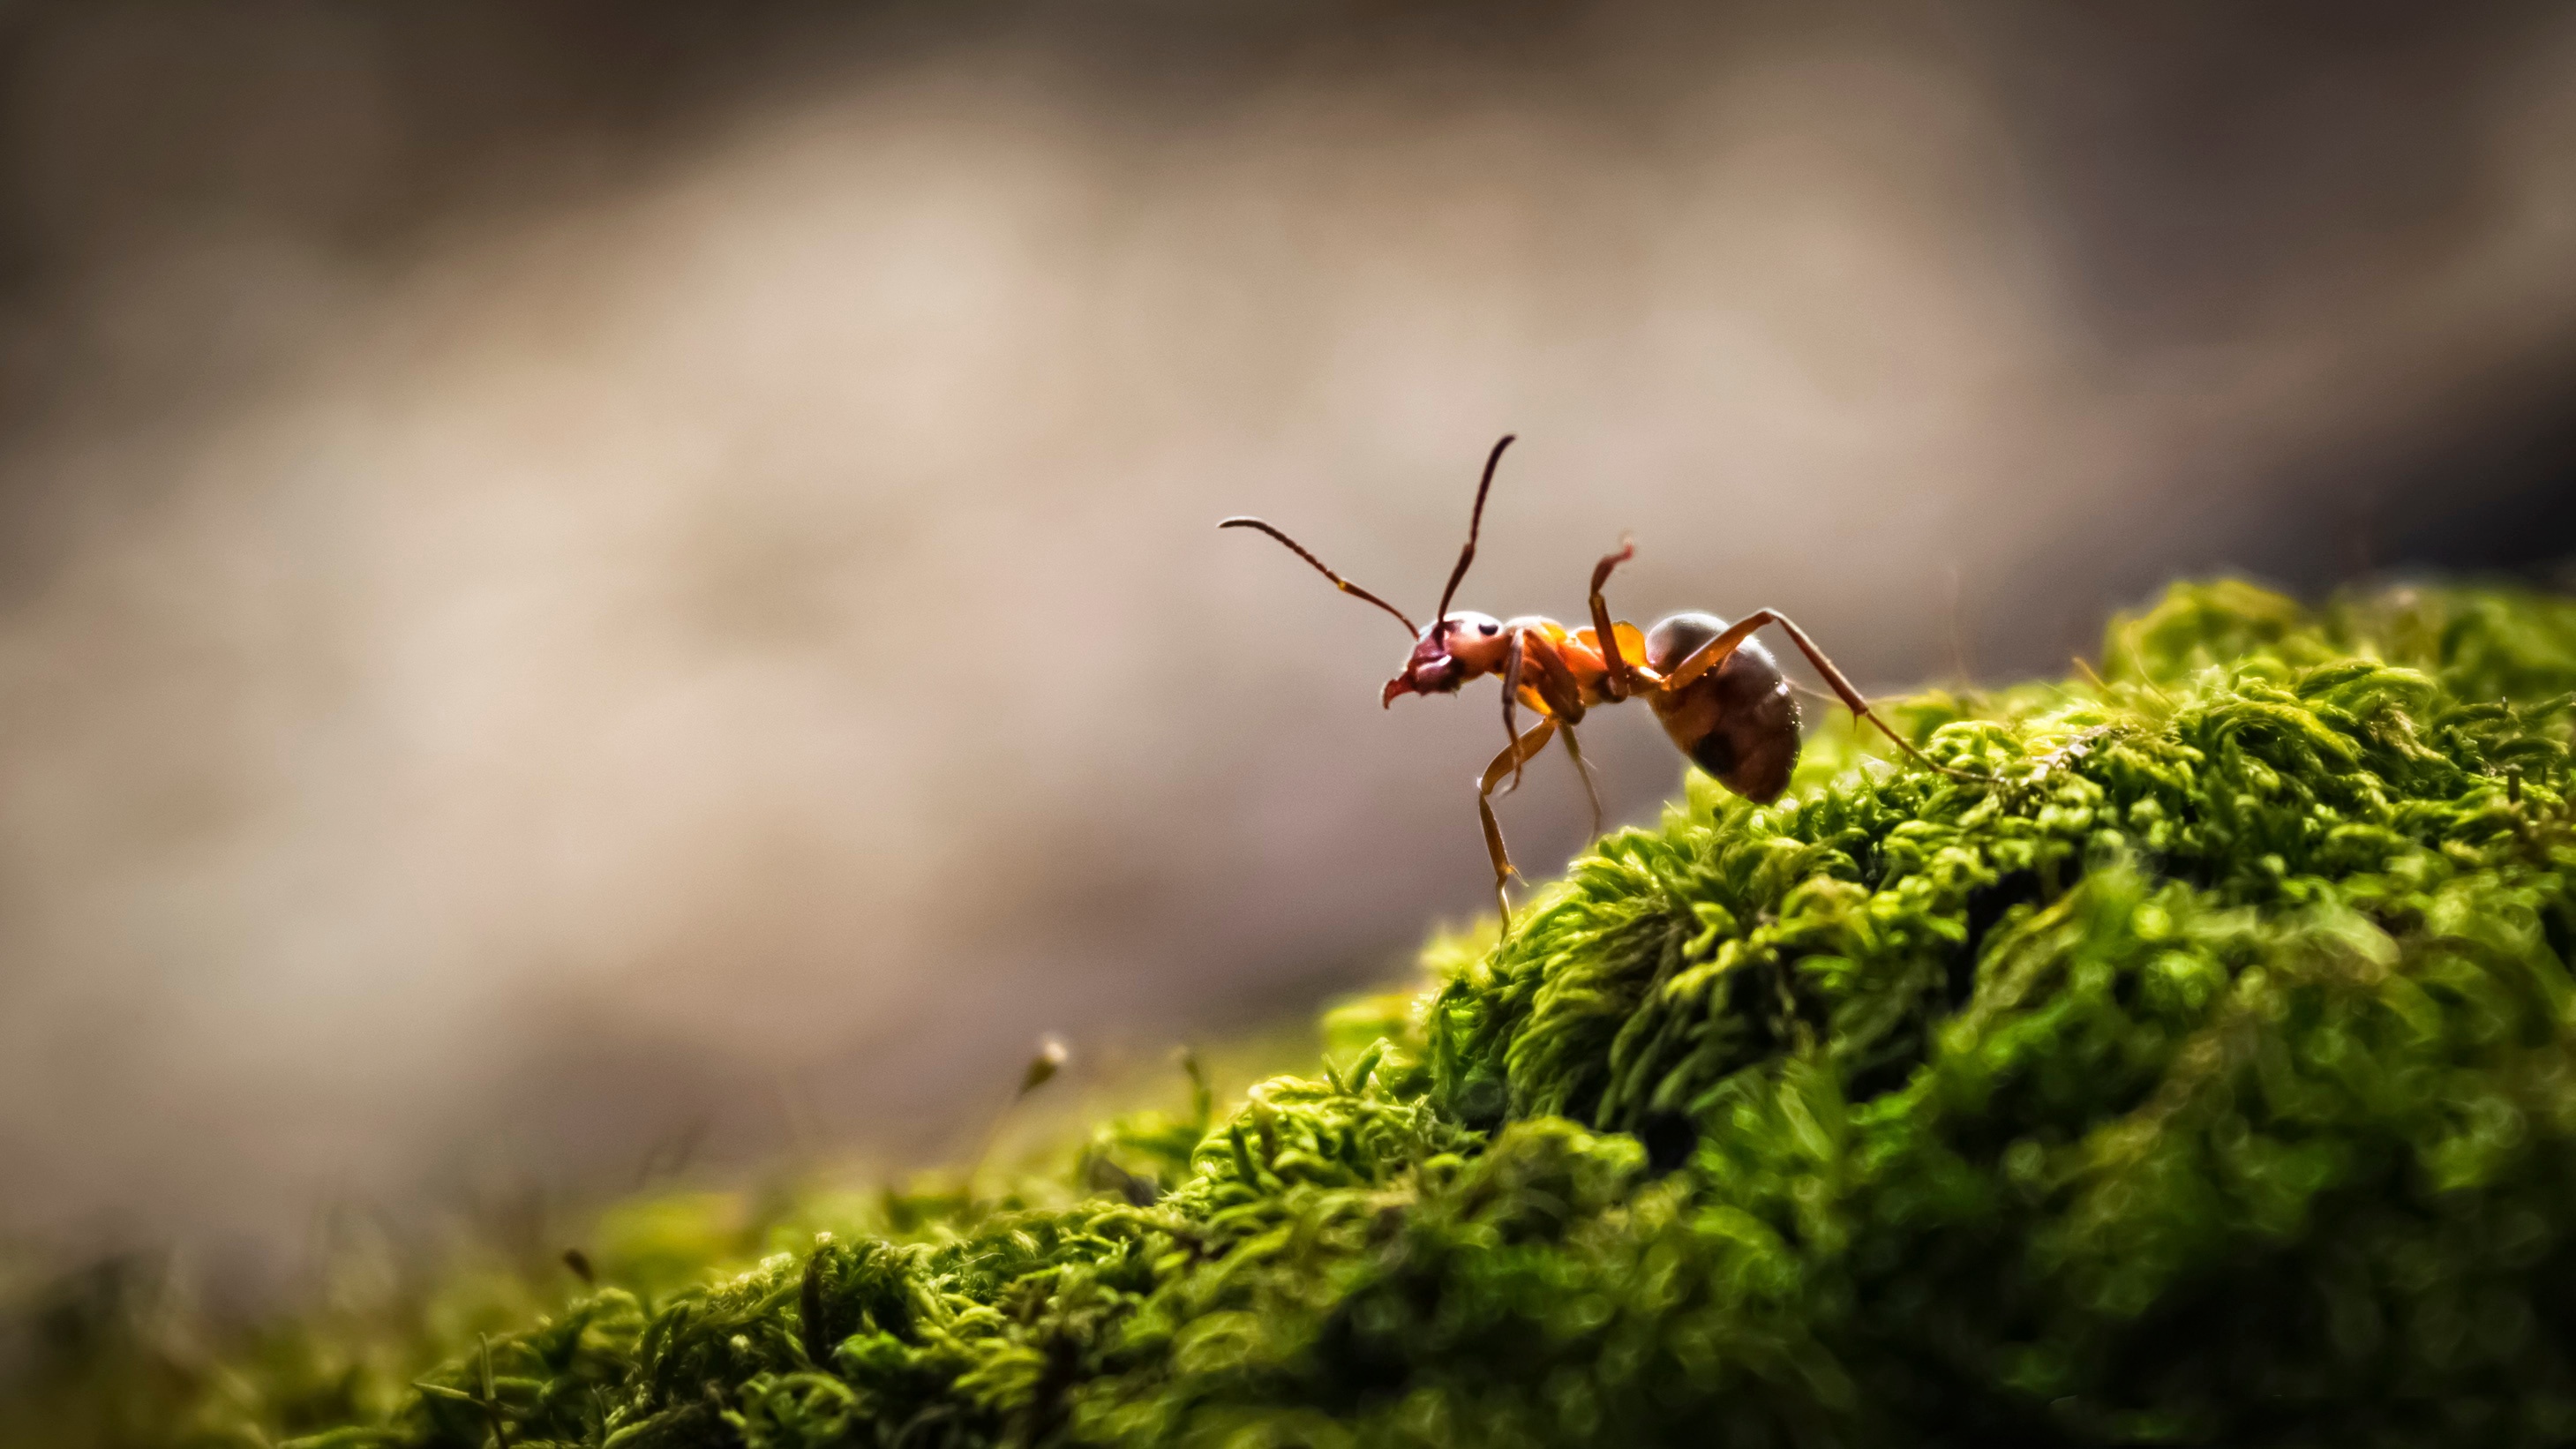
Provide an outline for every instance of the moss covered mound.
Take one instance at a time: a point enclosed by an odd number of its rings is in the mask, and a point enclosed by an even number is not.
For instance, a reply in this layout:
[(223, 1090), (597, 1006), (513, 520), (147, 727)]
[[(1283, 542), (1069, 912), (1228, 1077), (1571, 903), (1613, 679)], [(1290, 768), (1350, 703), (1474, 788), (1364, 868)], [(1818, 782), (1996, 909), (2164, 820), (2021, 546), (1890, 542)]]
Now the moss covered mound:
[(1228, 1117), (1137, 1118), (1102, 1128), (1070, 1187), (992, 1204), (889, 1199), (870, 1225), (676, 1292), (602, 1286), (523, 1332), (494, 1337), (424, 1379), (384, 1424), (328, 1432), (310, 1444), (708, 1446), (1075, 1444), (1292, 1445), (2551, 1444), (2576, 1440), (2576, 840), (2567, 805), (2576, 603), (2514, 592), (2417, 591), (2349, 599), (2316, 613), (2239, 584), (2186, 587), (2110, 634), (2099, 679), (1909, 702), (1900, 714), (1927, 753), (1993, 784), (1899, 768), (1829, 727), (1789, 797), (1756, 809), (1697, 779), (1656, 828), (1614, 834), (1538, 898), (1507, 945), (1438, 944), (1427, 997), (1344, 1012), (1322, 1076), (1270, 1081)]

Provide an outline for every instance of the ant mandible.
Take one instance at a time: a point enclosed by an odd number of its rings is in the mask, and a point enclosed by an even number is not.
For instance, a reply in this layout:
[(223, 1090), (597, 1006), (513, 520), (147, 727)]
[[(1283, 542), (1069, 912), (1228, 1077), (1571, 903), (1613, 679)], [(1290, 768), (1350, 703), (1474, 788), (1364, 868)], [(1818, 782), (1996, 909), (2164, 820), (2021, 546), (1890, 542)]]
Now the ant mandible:
[[(1416, 640), (1403, 669), (1382, 691), (1382, 708), (1403, 694), (1453, 694), (1470, 680), (1499, 673), (1507, 745), (1478, 777), (1478, 807), (1506, 935), (1511, 924), (1506, 884), (1514, 872), (1490, 801), (1506, 777), (1517, 787), (1524, 766), (1560, 735), (1591, 797), (1594, 835), (1600, 834), (1600, 803), (1573, 729), (1591, 708), (1643, 696), (1681, 752), (1732, 792), (1760, 805), (1782, 794), (1800, 754), (1798, 704), (1772, 655), (1750, 636), (1765, 625), (1778, 625), (1858, 719), (1868, 719), (1917, 765), (1958, 779), (1982, 778), (1936, 764), (1884, 721), (1797, 624), (1774, 609), (1761, 609), (1731, 625), (1708, 613), (1673, 614), (1645, 631), (1612, 620), (1602, 590), (1614, 569), (1635, 555), (1632, 541), (1600, 559), (1592, 573), (1589, 600), (1592, 627), (1570, 631), (1555, 620), (1533, 615), (1504, 620), (1449, 607), (1476, 554), (1483, 508), (1501, 456), (1516, 438), (1506, 434), (1489, 453), (1475, 496), (1469, 534), (1428, 627), (1420, 628), (1390, 603), (1342, 577), (1283, 531), (1259, 518), (1238, 515), (1218, 526), (1256, 528), (1286, 546), (1342, 590), (1392, 614)], [(1540, 717), (1525, 734), (1517, 725), (1522, 707)]]

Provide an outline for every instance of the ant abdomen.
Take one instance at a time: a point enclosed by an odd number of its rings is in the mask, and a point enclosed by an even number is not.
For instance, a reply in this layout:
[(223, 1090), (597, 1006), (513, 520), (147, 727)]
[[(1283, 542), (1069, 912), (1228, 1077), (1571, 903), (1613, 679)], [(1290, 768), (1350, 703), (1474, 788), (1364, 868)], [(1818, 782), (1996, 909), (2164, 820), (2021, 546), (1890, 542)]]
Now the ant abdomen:
[[(1746, 640), (1720, 665), (1682, 689), (1647, 695), (1671, 740), (1703, 770), (1733, 792), (1756, 803), (1769, 803), (1784, 791), (1800, 754), (1800, 716), (1796, 701), (1775, 660), (1757, 641)], [(1661, 620), (1645, 633), (1646, 663), (1660, 674), (1666, 673), (1727, 628), (1726, 621), (1705, 613), (1681, 613)]]

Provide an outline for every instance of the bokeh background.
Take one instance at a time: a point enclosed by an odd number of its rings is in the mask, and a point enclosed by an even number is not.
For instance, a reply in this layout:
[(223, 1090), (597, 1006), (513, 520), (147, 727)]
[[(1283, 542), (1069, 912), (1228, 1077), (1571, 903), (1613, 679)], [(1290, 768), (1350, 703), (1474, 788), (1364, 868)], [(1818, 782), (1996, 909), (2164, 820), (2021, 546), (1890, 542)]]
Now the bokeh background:
[[(2168, 576), (2232, 569), (2307, 592), (2401, 568), (2556, 570), (2576, 541), (2576, 12), (2552, 5), (1562, 4), (1294, 0), (730, 5), (554, 0), (182, 5), (0, 4), (0, 1236), (70, 1254), (171, 1242), (253, 1280), (290, 1257), (324, 1204), (419, 1213), (500, 1182), (609, 1193), (680, 1152), (720, 1168), (815, 1152), (920, 1161), (972, 1138), (1047, 1030), (1096, 1063), (1226, 1034), (1392, 972), (1428, 928), (1486, 903), (1468, 776), (1500, 741), (1491, 697), (1376, 705), (1406, 641), (1225, 514), (1267, 514), (1355, 578), (1426, 615), (1457, 545), (1483, 450), (1515, 430), (1465, 606), (1575, 616), (1589, 561), (1633, 530), (1621, 612), (1788, 610), (1866, 686), (2053, 672)], [(1650, 718), (1614, 713), (1586, 731), (1616, 819), (1645, 818), (1680, 775)], [(1582, 794), (1555, 759), (1503, 813), (1534, 873), (1581, 845)]]

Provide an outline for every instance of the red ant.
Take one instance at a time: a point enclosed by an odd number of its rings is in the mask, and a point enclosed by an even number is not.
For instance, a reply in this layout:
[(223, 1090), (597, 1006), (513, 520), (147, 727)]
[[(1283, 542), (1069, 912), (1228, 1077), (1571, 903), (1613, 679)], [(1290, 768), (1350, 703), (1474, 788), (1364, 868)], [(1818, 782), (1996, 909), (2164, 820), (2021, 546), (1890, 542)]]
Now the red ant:
[[(1675, 613), (1642, 633), (1632, 624), (1612, 622), (1602, 590), (1612, 571), (1635, 554), (1629, 540), (1594, 566), (1588, 598), (1593, 627), (1570, 631), (1555, 620), (1533, 615), (1506, 620), (1448, 608), (1474, 558), (1483, 508), (1501, 456), (1515, 438), (1507, 434), (1492, 448), (1477, 489), (1468, 538), (1447, 582), (1431, 625), (1422, 629), (1387, 601), (1341, 577), (1282, 531), (1258, 517), (1228, 517), (1218, 527), (1254, 527), (1283, 544), (1343, 590), (1392, 614), (1416, 640), (1404, 669), (1383, 688), (1382, 707), (1404, 694), (1454, 693), (1471, 679), (1501, 674), (1503, 719), (1510, 742), (1479, 777), (1478, 805), (1506, 933), (1510, 917), (1505, 885), (1514, 872), (1489, 799), (1507, 775), (1517, 787), (1523, 767), (1560, 734), (1591, 796), (1595, 836), (1600, 832), (1599, 800), (1572, 728), (1593, 707), (1643, 695), (1677, 748), (1729, 790), (1760, 805), (1783, 793), (1800, 754), (1798, 704), (1771, 653), (1749, 637), (1766, 624), (1779, 626), (1856, 716), (1871, 721), (1916, 764), (1959, 779), (1982, 778), (1933, 763), (1885, 722), (1797, 624), (1776, 610), (1762, 609), (1731, 625), (1707, 613)], [(1525, 734), (1517, 726), (1521, 707), (1540, 716)]]

